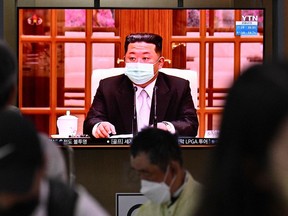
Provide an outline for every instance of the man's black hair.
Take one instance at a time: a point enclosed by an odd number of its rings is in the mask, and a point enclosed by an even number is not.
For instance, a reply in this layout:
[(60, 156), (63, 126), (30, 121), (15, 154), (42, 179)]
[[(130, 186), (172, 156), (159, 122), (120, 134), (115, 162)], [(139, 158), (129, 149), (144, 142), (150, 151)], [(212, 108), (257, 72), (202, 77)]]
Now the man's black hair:
[(148, 156), (151, 164), (158, 165), (163, 172), (165, 172), (170, 161), (178, 161), (181, 166), (183, 165), (182, 153), (178, 141), (178, 135), (172, 134), (170, 132), (155, 128), (146, 128), (141, 131), (133, 138), (130, 150), (132, 157), (135, 157), (141, 153), (146, 153)]
[(155, 51), (157, 53), (161, 55), (162, 55), (162, 40), (163, 40), (161, 36), (153, 33), (135, 33), (131, 34), (130, 33), (127, 37), (126, 35), (125, 43), (125, 47), (124, 45), (125, 51), (125, 55), (128, 49), (128, 46), (130, 43), (141, 42), (151, 43), (155, 45), (156, 46)]

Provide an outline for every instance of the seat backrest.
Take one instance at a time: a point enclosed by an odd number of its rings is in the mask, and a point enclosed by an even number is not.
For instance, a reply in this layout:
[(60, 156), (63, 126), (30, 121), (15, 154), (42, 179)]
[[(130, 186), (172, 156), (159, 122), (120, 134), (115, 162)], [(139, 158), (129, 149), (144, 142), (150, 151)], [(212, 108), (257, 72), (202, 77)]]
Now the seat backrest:
[[(198, 86), (198, 76), (196, 71), (182, 69), (168, 68), (162, 68), (158, 71), (160, 71), (166, 74), (182, 78), (188, 80), (190, 83), (191, 93), (195, 107), (199, 106), (198, 105), (198, 92), (197, 94)], [(92, 102), (97, 89), (99, 85), (100, 80), (105, 78), (114, 76), (119, 75), (124, 73), (125, 68), (121, 67), (122, 68), (97, 69), (93, 70), (92, 74), (91, 85), (91, 98)]]

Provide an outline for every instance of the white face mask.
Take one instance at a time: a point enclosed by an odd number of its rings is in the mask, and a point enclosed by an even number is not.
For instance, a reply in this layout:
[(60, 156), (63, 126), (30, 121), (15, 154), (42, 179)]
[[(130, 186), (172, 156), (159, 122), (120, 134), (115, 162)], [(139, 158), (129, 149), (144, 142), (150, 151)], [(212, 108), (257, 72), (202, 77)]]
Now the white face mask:
[(170, 167), (168, 167), (163, 181), (159, 183), (159, 182), (148, 181), (146, 180), (141, 180), (141, 188), (140, 192), (146, 197), (153, 202), (159, 204), (163, 204), (169, 202), (171, 198), (170, 188), (174, 182), (176, 178), (176, 175), (173, 179), (169, 187), (165, 182), (169, 168)]
[(144, 84), (151, 80), (154, 76), (154, 64), (148, 63), (126, 63), (125, 70), (125, 75), (134, 83), (139, 85)]
[(170, 189), (164, 182), (159, 183), (145, 180), (141, 180), (141, 188), (140, 192), (146, 197), (153, 202), (160, 204), (166, 203), (171, 200), (169, 199), (171, 198)]

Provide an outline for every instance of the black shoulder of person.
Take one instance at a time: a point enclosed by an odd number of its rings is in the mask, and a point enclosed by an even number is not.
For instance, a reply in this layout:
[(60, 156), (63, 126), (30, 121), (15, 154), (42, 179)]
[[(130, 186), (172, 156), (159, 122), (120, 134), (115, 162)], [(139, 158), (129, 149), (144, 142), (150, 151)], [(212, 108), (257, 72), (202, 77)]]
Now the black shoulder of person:
[(72, 216), (74, 215), (76, 203), (78, 198), (78, 194), (74, 188), (59, 181), (51, 180), (49, 180), (49, 184), (50, 190), (49, 194), (48, 207), (48, 215), (51, 216)]

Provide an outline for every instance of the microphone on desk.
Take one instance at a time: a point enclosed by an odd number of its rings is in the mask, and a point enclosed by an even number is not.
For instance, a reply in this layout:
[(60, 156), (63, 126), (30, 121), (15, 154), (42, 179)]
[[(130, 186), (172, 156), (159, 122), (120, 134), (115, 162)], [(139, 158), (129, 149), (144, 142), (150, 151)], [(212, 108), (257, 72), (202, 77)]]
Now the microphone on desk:
[(137, 134), (138, 130), (137, 123), (137, 118), (136, 103), (136, 97), (137, 87), (135, 86), (133, 87), (134, 93), (134, 97), (133, 108), (133, 112), (132, 127), (132, 131), (133, 137)]
[(157, 88), (159, 87), (155, 86), (154, 86), (153, 90), (154, 104), (154, 110), (153, 123), (153, 127), (156, 128), (157, 128), (157, 112), (156, 114), (157, 108)]

